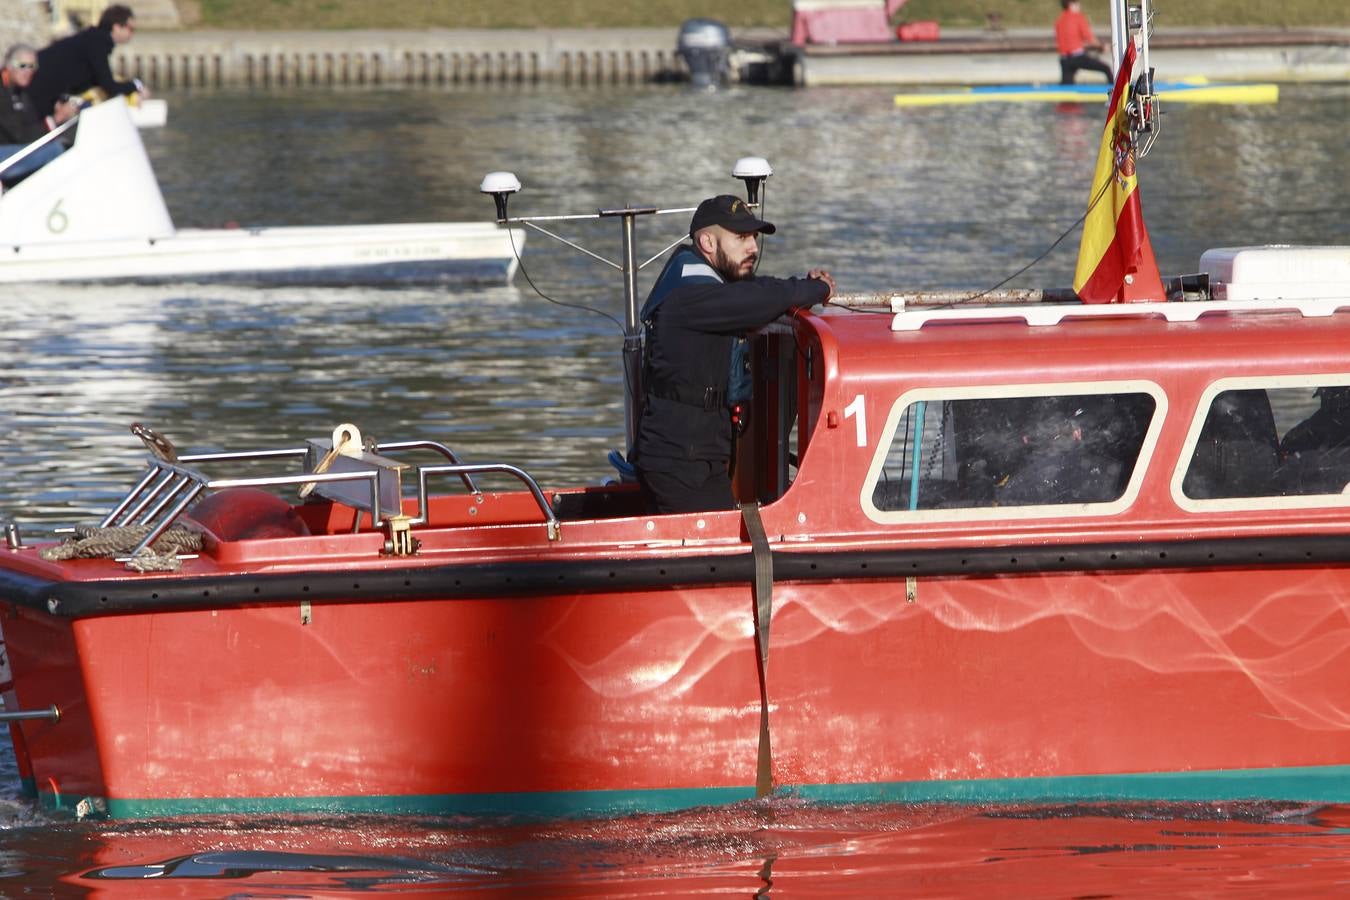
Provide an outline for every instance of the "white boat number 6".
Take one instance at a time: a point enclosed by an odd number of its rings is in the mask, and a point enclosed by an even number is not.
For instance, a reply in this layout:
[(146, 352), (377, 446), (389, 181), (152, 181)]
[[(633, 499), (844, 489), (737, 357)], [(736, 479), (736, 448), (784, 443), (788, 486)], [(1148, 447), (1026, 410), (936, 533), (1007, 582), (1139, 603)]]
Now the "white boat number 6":
[(50, 212), (47, 218), (47, 226), (50, 233), (59, 234), (65, 231), (68, 226), (68, 217), (61, 209), (62, 200), (60, 198)]
[(867, 446), (865, 408), (863, 395), (859, 394), (853, 400), (844, 410), (845, 417), (856, 417), (856, 440), (858, 448)]

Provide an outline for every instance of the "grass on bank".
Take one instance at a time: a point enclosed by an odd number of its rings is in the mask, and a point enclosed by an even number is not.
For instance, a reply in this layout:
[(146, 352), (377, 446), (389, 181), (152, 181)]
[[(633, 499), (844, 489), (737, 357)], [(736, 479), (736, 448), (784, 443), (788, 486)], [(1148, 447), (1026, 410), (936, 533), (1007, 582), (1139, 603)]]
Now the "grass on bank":
[[(788, 30), (791, 16), (791, 0), (742, 0), (733, 4), (718, 0), (436, 0), (200, 0), (203, 27), (232, 29), (473, 28), (676, 27), (687, 18), (710, 17), (733, 27), (760, 26)], [(1243, 26), (1298, 27), (1350, 25), (1350, 4), (1343, 0), (1163, 0), (1154, 7), (1158, 26)], [(897, 14), (897, 21), (934, 19), (946, 27), (984, 27), (991, 12), (999, 12), (1004, 28), (1049, 27), (1060, 10), (1058, 0), (910, 0)], [(1107, 0), (1084, 0), (1084, 8), (1100, 32), (1110, 33)]]

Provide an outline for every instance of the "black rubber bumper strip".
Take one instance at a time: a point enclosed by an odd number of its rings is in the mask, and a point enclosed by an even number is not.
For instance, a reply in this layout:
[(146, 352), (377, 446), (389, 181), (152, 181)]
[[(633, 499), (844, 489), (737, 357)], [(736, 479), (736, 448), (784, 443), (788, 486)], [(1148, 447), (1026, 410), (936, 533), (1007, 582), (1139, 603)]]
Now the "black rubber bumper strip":
[[(733, 554), (658, 558), (509, 562), (316, 571), (302, 573), (190, 577), (147, 574), (107, 581), (59, 582), (0, 569), (0, 602), (17, 604), (62, 617), (159, 610), (200, 609), (309, 601), (381, 602), (438, 599), (518, 597), (660, 590), (681, 586), (754, 583), (755, 556), (747, 551)], [(903, 577), (1014, 576), (1056, 572), (1230, 568), (1350, 564), (1350, 536), (1332, 535), (1188, 541), (914, 550), (820, 551), (773, 549), (774, 582), (780, 583), (889, 580)]]

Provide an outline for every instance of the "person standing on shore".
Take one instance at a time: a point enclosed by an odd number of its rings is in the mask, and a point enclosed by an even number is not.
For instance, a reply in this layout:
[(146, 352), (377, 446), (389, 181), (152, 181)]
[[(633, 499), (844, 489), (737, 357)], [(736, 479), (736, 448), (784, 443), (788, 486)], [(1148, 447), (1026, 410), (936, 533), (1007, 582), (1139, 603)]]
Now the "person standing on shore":
[(109, 56), (115, 46), (131, 41), (136, 29), (135, 15), (129, 6), (114, 4), (104, 10), (97, 25), (52, 43), (38, 54), (39, 69), (30, 89), (32, 99), (40, 115), (51, 115), (58, 101), (66, 95), (77, 95), (92, 88), (100, 88), (109, 98), (138, 92), (147, 98), (150, 94), (138, 80), (123, 82), (114, 79), (109, 62)]
[(1108, 64), (1094, 56), (1089, 51), (1101, 51), (1102, 45), (1095, 36), (1078, 0), (1061, 0), (1062, 11), (1055, 23), (1055, 35), (1061, 70), (1061, 84), (1074, 84), (1077, 71), (1083, 69), (1100, 72), (1104, 75), (1108, 84), (1113, 81), (1112, 71)]

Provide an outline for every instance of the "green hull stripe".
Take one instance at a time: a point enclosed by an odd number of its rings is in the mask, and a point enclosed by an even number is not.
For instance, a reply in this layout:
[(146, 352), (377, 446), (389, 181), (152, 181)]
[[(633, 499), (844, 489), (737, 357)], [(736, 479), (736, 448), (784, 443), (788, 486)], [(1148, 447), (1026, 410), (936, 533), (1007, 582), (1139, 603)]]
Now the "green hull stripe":
[(153, 800), (110, 800), (105, 804), (109, 815), (115, 818), (139, 818), (211, 814), (284, 813), (361, 813), (439, 815), (505, 815), (555, 818), (571, 816), (612, 815), (641, 812), (666, 812), (701, 806), (730, 804), (754, 797), (754, 787), (737, 788), (472, 794), (356, 796), (276, 798), (205, 798)]
[(791, 794), (808, 800), (826, 803), (867, 802), (955, 802), (960, 803), (1066, 801), (1199, 801), (1271, 800), (1338, 803), (1350, 802), (1350, 766), (1327, 766), (1260, 769), (1052, 777), (1042, 778), (806, 785), (792, 789)]
[[(777, 793), (820, 803), (931, 802), (986, 803), (1061, 801), (1197, 801), (1274, 800), (1337, 803), (1350, 803), (1350, 765), (1242, 770), (951, 781), (861, 783), (780, 787)], [(217, 798), (97, 800), (88, 805), (118, 819), (217, 814), (338, 813), (502, 815), (540, 817), (611, 815), (641, 812), (661, 812), (734, 803), (754, 798), (754, 786), (712, 788), (479, 794), (355, 796), (282, 798)], [(42, 792), (39, 799), (49, 808), (73, 811), (80, 799)]]

